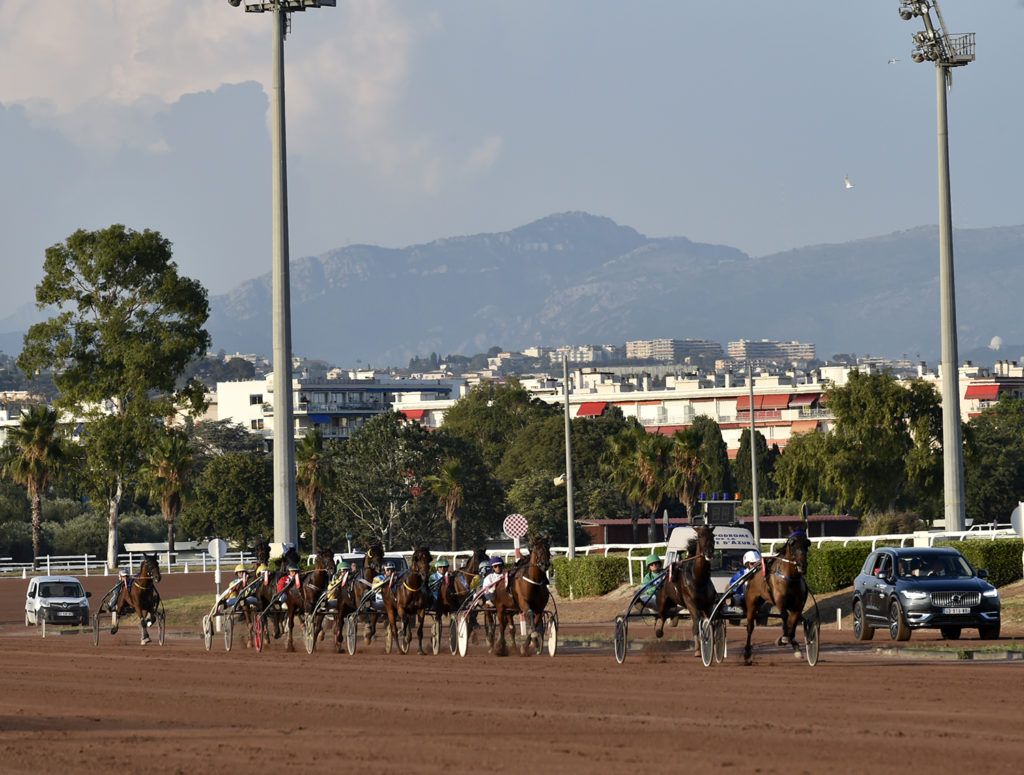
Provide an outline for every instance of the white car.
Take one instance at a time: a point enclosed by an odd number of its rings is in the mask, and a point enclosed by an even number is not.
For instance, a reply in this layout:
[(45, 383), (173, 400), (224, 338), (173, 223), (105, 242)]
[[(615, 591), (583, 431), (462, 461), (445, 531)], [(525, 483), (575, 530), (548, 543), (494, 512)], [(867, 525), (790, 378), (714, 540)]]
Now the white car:
[(29, 626), (45, 622), (49, 624), (67, 624), (88, 626), (90, 622), (90, 608), (88, 600), (91, 594), (83, 589), (81, 582), (73, 576), (40, 576), (31, 579), (27, 591), (25, 607), (25, 625)]

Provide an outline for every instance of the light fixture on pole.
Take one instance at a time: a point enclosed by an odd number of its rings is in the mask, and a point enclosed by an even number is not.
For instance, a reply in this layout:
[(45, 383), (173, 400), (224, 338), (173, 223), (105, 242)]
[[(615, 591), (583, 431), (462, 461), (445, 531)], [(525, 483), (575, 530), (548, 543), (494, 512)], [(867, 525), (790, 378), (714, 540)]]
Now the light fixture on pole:
[[(945, 527), (949, 530), (965, 530), (963, 455), (961, 428), (954, 275), (946, 93), (952, 84), (951, 68), (965, 65), (974, 60), (975, 42), (974, 32), (949, 36), (936, 0), (901, 0), (900, 17), (907, 21), (920, 16), (925, 28), (911, 37), (916, 47), (911, 56), (915, 62), (935, 62), (937, 90), (940, 280), (940, 307)], [(939, 26), (933, 23), (930, 12), (934, 9)]]
[[(272, 230), (273, 394), (274, 431), (273, 435), (274, 535), (275, 543), (298, 547), (295, 470), (293, 393), (292, 386), (290, 294), (288, 236), (285, 112), (284, 41), (290, 23), (288, 13), (337, 4), (335, 0), (277, 0), (272, 2), (246, 2), (244, 8), (247, 13), (273, 13), (272, 84), (271, 107), (273, 213)], [(227, 0), (234, 7), (242, 6), (242, 0)]]

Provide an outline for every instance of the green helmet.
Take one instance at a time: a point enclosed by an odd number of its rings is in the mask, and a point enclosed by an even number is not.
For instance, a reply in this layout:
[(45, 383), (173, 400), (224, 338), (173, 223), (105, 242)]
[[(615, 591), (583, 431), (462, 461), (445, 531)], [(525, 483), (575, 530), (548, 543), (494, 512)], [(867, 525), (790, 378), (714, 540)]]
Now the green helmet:
[(661, 563), (662, 559), (659, 555), (655, 554), (650, 554), (646, 559), (646, 564), (649, 565), (656, 563)]
[(446, 558), (442, 557), (437, 561), (436, 565), (438, 568), (443, 567), (448, 567), (450, 563)]

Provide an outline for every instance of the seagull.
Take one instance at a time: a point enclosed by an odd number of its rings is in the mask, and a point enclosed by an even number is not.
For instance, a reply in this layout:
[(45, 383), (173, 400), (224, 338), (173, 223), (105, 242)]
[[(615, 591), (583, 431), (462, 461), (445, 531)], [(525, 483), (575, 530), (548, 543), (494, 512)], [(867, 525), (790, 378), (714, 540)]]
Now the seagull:
[(900, 61), (900, 59), (898, 58), (889, 58), (888, 60), (888, 64), (894, 64)]
[(848, 175), (844, 176), (845, 186), (846, 189), (850, 189), (854, 187), (854, 184), (851, 183), (849, 179)]

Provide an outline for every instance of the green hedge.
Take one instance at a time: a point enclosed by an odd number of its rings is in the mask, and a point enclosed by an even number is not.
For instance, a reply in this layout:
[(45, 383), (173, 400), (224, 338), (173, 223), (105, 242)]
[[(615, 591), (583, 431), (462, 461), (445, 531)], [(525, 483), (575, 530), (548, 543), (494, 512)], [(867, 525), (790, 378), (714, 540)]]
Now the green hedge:
[(623, 556), (580, 555), (571, 560), (564, 557), (554, 558), (552, 562), (556, 589), (561, 597), (574, 598), (595, 596), (605, 594), (617, 588), (628, 576), (627, 559)]
[(808, 554), (807, 583), (812, 592), (819, 594), (830, 592), (852, 585), (854, 580), (871, 551), (871, 544), (861, 542), (843, 546), (827, 544), (821, 548), (812, 548)]
[(1022, 550), (1024, 550), (1024, 542), (1020, 538), (989, 540), (973, 539), (949, 542), (947, 545), (960, 551), (976, 569), (986, 569), (989, 574), (988, 580), (993, 586), (1000, 587), (1022, 579)]

